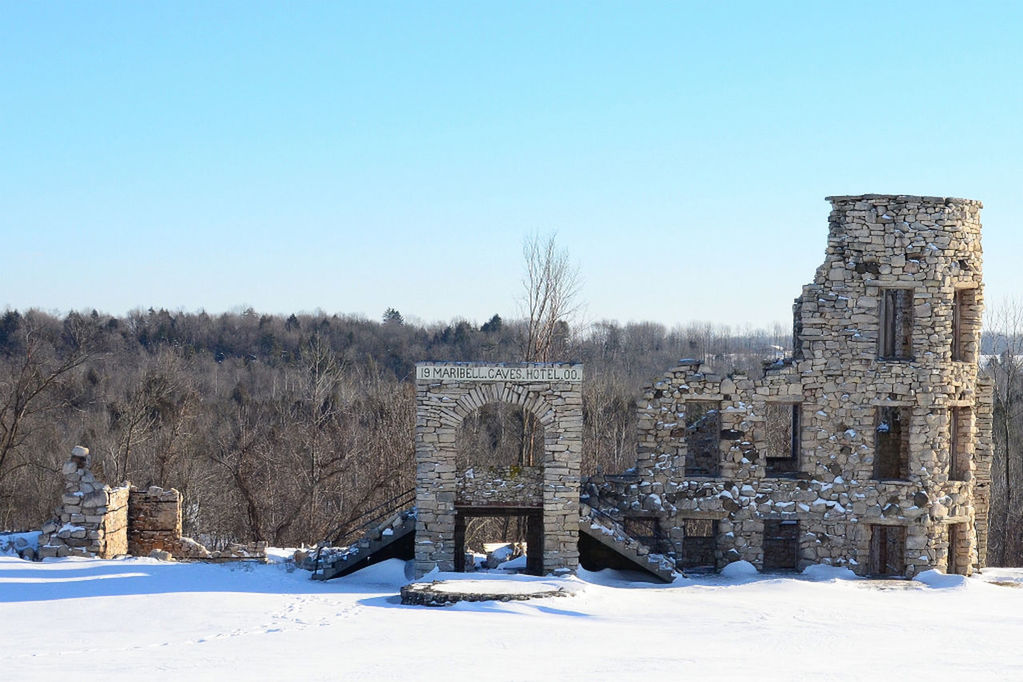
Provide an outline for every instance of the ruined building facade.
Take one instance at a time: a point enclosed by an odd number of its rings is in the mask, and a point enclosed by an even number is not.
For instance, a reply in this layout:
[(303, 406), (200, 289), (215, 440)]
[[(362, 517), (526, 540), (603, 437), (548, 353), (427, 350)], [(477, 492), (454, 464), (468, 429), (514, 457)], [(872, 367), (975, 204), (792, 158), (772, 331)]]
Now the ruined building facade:
[(683, 361), (646, 390), (640, 401), (638, 464), (628, 475), (595, 477), (583, 486), (584, 500), (617, 516), (627, 531), (647, 537), (657, 551), (671, 555), (682, 569), (719, 568), (730, 561), (747, 560), (763, 570), (800, 569), (816, 562), (849, 567), (860, 575), (912, 575), (932, 567), (965, 575), (985, 564), (991, 459), (992, 385), (978, 373), (983, 301), (980, 202), (962, 199), (908, 196), (864, 195), (832, 197), (826, 259), (794, 304), (794, 357), (768, 367), (764, 377), (716, 376), (698, 361)]
[[(677, 571), (716, 570), (733, 561), (747, 560), (762, 570), (799, 570), (813, 564), (842, 565), (861, 575), (910, 577), (930, 568), (966, 575), (984, 565), (991, 475), (992, 384), (978, 372), (983, 301), (980, 202), (963, 199), (893, 195), (832, 196), (826, 259), (794, 304), (794, 354), (765, 368), (764, 376), (718, 376), (698, 360), (685, 360), (644, 391), (639, 404), (638, 465), (624, 474), (579, 478), (582, 422), (581, 365), (480, 365), (451, 363), (417, 365), (417, 469), (415, 557), (419, 576), (434, 569), (462, 570), (465, 518), (513, 514), (527, 518), (530, 567), (535, 572), (574, 568), (639, 567), (666, 581)], [(543, 453), (531, 467), (466, 467), (457, 461), (455, 441), (463, 420), (490, 403), (510, 403), (533, 415), (544, 429)]]

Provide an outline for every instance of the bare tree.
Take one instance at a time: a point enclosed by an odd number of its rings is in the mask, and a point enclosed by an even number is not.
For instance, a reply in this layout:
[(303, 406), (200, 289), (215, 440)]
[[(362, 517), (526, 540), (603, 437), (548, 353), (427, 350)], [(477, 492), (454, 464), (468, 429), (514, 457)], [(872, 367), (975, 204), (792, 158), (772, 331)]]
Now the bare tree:
[(566, 251), (558, 247), (554, 234), (544, 239), (535, 235), (525, 241), (523, 250), (525, 273), (523, 281), (523, 302), (528, 322), (527, 337), (523, 355), (526, 362), (551, 362), (559, 353), (564, 352), (573, 318), (579, 311), (580, 305), (577, 299), (580, 286), (578, 268), (571, 264)]
[(989, 350), (994, 352), (984, 367), (994, 378), (993, 415), (994, 460), (992, 468), (992, 494), (989, 561), (997, 565), (1017, 565), (1023, 562), (1023, 520), (1020, 515), (1023, 510), (1020, 489), (1023, 484), (1023, 448), (1020, 443), (1023, 432), (1023, 302), (1018, 299), (1006, 299), (996, 307), (989, 309), (986, 322)]
[(67, 337), (61, 345), (49, 340), (26, 318), (18, 331), (22, 348), (20, 356), (2, 358), (5, 366), (0, 374), (0, 481), (13, 469), (30, 464), (30, 459), (23, 457), (15, 464), (15, 459), (24, 454), (23, 449), (33, 429), (37, 427), (43, 414), (56, 411), (65, 406), (66, 400), (58, 389), (71, 372), (83, 364), (89, 356), (89, 341), (88, 330), (81, 328), (76, 322), (66, 325)]

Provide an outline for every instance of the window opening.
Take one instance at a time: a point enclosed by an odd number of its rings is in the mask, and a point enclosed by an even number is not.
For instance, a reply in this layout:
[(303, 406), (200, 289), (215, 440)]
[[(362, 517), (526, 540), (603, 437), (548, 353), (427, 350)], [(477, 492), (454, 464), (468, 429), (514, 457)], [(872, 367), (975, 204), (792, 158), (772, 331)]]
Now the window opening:
[(680, 567), (686, 570), (697, 572), (704, 571), (712, 571), (716, 569), (716, 543), (718, 528), (718, 521), (710, 519), (684, 519), (683, 524), (684, 534)]
[(764, 555), (763, 570), (796, 570), (798, 563), (799, 522), (795, 520), (765, 520), (763, 548)]
[(953, 296), (952, 347), (952, 361), (975, 361), (975, 337), (979, 322), (976, 289), (960, 289), (955, 291)]
[(875, 436), (874, 478), (880, 480), (898, 480), (907, 478), (909, 467), (908, 457), (909, 447), (909, 420), (904, 407), (885, 406), (878, 408)]
[(949, 445), (950, 459), (949, 480), (965, 481), (969, 470), (969, 459), (968, 454), (970, 421), (972, 421), (972, 410), (968, 407), (954, 407), (950, 409), (949, 422), (950, 432)]
[(869, 565), (869, 573), (874, 576), (882, 577), (891, 576), (903, 576), (905, 572), (905, 528), (901, 526), (871, 525), (871, 535)]
[(913, 289), (887, 289), (882, 291), (880, 328), (879, 343), (879, 356), (885, 360), (907, 360), (912, 359), (912, 335), (913, 317), (912, 313)]
[(780, 476), (796, 474), (799, 470), (800, 452), (800, 427), (801, 405), (788, 403), (766, 403), (766, 471), (768, 476)]
[(627, 534), (633, 538), (642, 542), (654, 551), (663, 553), (668, 548), (664, 548), (662, 539), (664, 536), (661, 530), (660, 522), (657, 517), (628, 516), (623, 519), (623, 528)]
[(455, 562), (455, 568), (458, 572), (490, 569), (497, 569), (539, 575), (543, 575), (543, 533), (542, 510), (495, 507), (460, 507), (456, 509), (454, 534), (455, 556), (464, 558)]
[(966, 523), (955, 523), (948, 526), (947, 574), (966, 574), (970, 551)]
[(687, 401), (685, 405), (686, 425), (686, 445), (687, 449), (685, 470), (686, 476), (716, 476), (719, 472), (721, 427), (720, 403), (715, 401)]

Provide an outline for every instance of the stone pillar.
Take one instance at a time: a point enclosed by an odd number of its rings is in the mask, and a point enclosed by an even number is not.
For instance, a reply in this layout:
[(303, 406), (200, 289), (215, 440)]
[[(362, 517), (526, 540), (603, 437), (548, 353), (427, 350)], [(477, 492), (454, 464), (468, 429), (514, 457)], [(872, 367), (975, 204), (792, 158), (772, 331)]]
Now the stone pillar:
[(92, 556), (107, 558), (127, 554), (127, 513), (129, 489), (127, 485), (114, 488), (97, 481), (90, 469), (89, 450), (82, 446), (74, 446), (69, 461), (61, 468), (65, 479), (65, 489), (61, 505), (56, 510), (57, 518), (44, 525), (40, 539), (39, 557)]

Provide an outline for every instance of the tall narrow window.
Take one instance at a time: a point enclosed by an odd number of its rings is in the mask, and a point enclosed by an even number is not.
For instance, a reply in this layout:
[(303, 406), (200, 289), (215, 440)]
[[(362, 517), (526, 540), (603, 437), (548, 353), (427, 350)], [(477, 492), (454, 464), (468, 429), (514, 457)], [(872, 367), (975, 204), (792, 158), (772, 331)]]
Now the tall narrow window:
[(908, 408), (888, 406), (878, 408), (875, 433), (874, 478), (880, 480), (905, 479), (908, 473), (909, 433)]
[(767, 403), (765, 412), (766, 426), (766, 472), (768, 476), (781, 476), (794, 474), (799, 471), (801, 405), (789, 403)]
[(879, 355), (881, 359), (890, 360), (907, 360), (912, 359), (912, 337), (913, 319), (912, 315), (913, 289), (883, 289), (881, 297), (880, 324), (879, 337)]
[(686, 428), (686, 444), (687, 448), (685, 470), (686, 476), (716, 476), (719, 472), (721, 427), (720, 402), (694, 400), (685, 402)]
[(979, 325), (979, 320), (976, 289), (959, 289), (954, 292), (952, 314), (952, 361), (975, 361), (976, 337), (976, 332)]
[(969, 437), (972, 418), (972, 410), (968, 407), (954, 407), (949, 410), (949, 427), (950, 431), (949, 446), (950, 462), (949, 479), (959, 481), (965, 480), (969, 470)]

